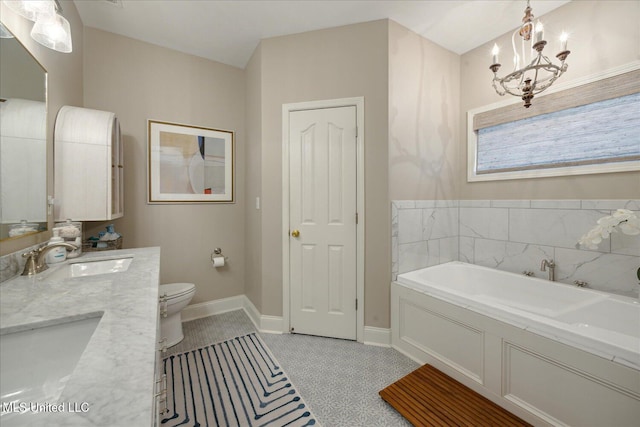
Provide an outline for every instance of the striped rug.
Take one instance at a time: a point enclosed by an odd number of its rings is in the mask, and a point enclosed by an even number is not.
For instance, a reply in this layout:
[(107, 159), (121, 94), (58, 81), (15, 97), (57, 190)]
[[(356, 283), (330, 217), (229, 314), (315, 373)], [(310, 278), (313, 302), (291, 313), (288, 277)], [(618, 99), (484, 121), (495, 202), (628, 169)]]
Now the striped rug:
[(287, 426), (296, 427), (318, 425), (316, 420), (262, 340), (255, 332), (249, 334), (180, 354), (173, 355), (164, 359), (164, 372), (167, 376), (168, 398), (167, 402), (168, 412), (162, 420), (162, 426), (231, 426), (282, 427)]

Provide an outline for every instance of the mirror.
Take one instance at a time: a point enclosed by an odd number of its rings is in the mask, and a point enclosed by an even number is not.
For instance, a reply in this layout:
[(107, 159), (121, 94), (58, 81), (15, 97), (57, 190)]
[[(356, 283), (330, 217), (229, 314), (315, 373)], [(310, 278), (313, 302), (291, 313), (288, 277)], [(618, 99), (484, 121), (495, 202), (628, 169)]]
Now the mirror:
[(5, 34), (9, 37), (11, 32), (3, 31), (0, 40), (0, 240), (36, 233), (47, 229), (47, 172), (46, 164), (47, 150), (46, 71), (16, 38), (4, 38)]

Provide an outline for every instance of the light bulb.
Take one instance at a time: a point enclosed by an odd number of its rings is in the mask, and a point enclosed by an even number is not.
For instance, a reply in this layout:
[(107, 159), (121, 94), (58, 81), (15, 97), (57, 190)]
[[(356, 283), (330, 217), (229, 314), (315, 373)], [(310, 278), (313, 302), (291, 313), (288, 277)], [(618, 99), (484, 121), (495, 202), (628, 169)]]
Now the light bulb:
[(33, 27), (31, 33), (31, 37), (39, 43), (49, 48), (59, 52), (68, 53), (72, 51), (72, 42), (69, 22), (61, 15), (55, 13), (49, 16), (45, 15), (40, 15)]
[(27, 19), (32, 21), (36, 21), (39, 15), (51, 15), (55, 13), (55, 3), (51, 0), (3, 0), (3, 3), (12, 10)]
[(561, 45), (561, 52), (563, 52), (567, 50), (567, 43), (569, 35), (565, 32), (562, 32), (560, 37)]
[(543, 40), (544, 31), (544, 27), (542, 23), (538, 21), (535, 26), (535, 34), (534, 43), (537, 43)]
[(492, 50), (493, 60), (493, 64), (498, 64), (499, 62), (498, 56), (500, 50), (496, 43), (494, 45)]

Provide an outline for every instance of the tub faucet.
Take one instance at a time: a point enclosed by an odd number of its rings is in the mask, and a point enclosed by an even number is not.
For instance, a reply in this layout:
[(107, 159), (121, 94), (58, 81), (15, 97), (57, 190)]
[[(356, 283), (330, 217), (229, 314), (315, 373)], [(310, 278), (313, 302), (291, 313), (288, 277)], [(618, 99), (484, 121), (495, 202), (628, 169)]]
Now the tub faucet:
[(556, 265), (554, 261), (552, 260), (543, 259), (542, 261), (540, 270), (545, 272), (548, 266), (549, 271), (548, 274), (548, 280), (551, 281), (555, 281), (555, 269)]
[(55, 248), (60, 247), (65, 247), (68, 251), (77, 249), (77, 246), (64, 242), (60, 242), (49, 245), (45, 245), (38, 248), (22, 254), (22, 257), (27, 259), (25, 265), (22, 275), (27, 275), (31, 276), (46, 270), (48, 267), (45, 261), (45, 257), (46, 253)]

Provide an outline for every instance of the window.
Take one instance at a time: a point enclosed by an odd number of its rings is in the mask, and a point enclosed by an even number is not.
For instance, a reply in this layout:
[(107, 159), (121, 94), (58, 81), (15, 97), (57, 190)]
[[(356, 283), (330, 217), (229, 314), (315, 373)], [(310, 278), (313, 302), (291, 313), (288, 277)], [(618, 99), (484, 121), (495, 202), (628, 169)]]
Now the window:
[(475, 181), (524, 178), (636, 170), (640, 170), (640, 70), (636, 70), (537, 98), (535, 112), (527, 111), (518, 104), (486, 111), (469, 112), (469, 157), (468, 180)]

